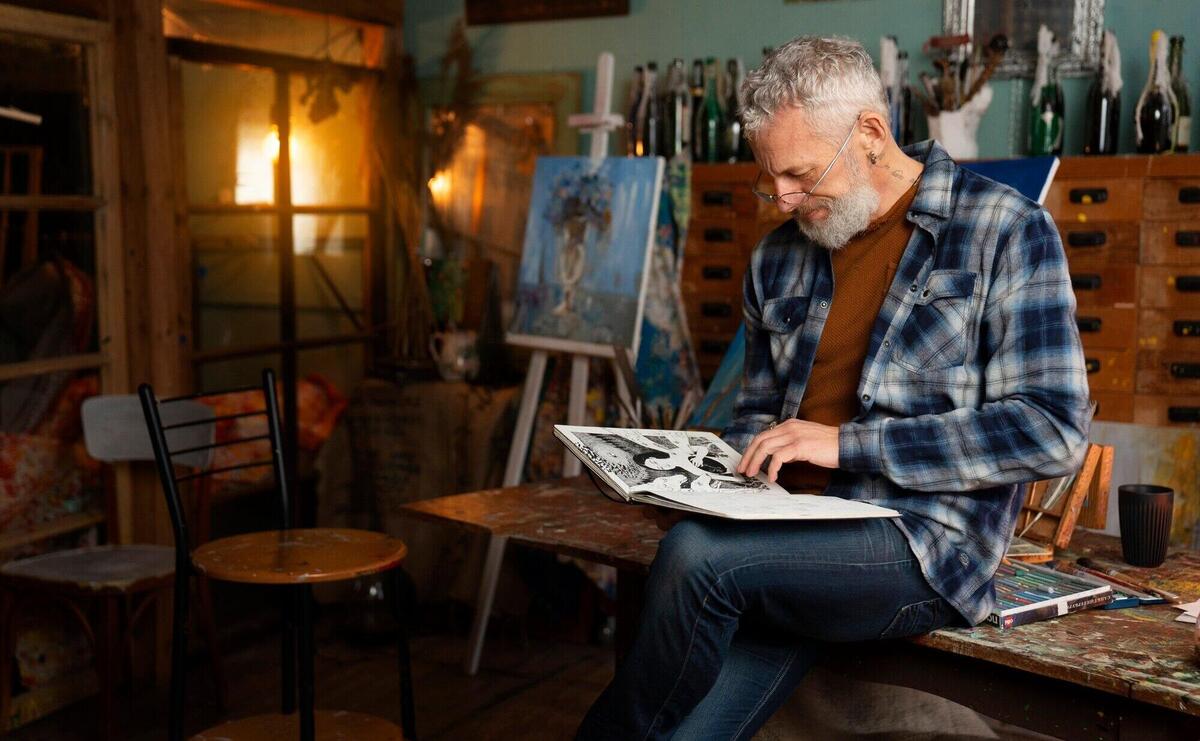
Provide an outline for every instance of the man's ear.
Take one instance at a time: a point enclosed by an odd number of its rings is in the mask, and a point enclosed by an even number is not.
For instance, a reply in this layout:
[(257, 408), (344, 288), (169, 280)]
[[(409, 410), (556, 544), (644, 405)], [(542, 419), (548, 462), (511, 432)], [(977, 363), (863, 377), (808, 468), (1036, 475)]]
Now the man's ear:
[(882, 154), (891, 137), (890, 128), (882, 115), (873, 111), (864, 111), (860, 116), (858, 124), (859, 140), (866, 151)]

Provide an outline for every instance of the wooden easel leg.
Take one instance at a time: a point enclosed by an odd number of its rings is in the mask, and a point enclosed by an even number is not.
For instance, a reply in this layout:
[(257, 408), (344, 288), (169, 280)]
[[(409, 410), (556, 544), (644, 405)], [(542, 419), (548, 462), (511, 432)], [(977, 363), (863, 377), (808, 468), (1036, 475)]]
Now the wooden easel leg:
[(544, 350), (535, 350), (531, 356), (522, 394), (517, 421), (514, 431), (503, 481), (505, 487), (519, 484), (525, 463), (527, 451), (545, 372), (548, 353)]
[(469, 675), (476, 675), (479, 665), (483, 643), (497, 585), (508, 536), (491, 534), (481, 578), (476, 604), (476, 610), (468, 643), (467, 655), (464, 664), (464, 670)]
[[(589, 365), (589, 357), (582, 355), (573, 355), (572, 359), (570, 392), (568, 406), (568, 424), (573, 426), (582, 425), (585, 421)], [(564, 449), (563, 477), (579, 476), (581, 472), (581, 461), (575, 456), (570, 454)]]

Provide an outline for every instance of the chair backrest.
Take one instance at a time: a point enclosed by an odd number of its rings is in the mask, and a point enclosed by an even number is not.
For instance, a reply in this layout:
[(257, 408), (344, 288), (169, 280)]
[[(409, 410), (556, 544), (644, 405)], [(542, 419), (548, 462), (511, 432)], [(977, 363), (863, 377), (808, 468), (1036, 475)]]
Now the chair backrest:
[[(187, 567), (190, 539), (180, 495), (180, 484), (189, 481), (200, 483), (208, 477), (243, 469), (269, 467), (272, 471), (279, 502), (280, 529), (290, 528), (291, 512), (283, 460), (278, 404), (273, 370), (267, 369), (262, 372), (262, 385), (201, 393), (162, 399), (157, 398), (151, 385), (139, 385), (138, 394), (143, 420), (168, 506), (174, 532), (178, 567)], [(226, 465), (206, 465), (181, 475), (175, 466), (194, 456), (207, 456), (209, 462), (218, 448), (255, 444), (267, 440), (267, 457)], [(218, 414), (197, 399), (257, 390), (261, 395), (263, 407), (247, 411)], [(216, 440), (213, 430), (222, 424), (227, 429), (237, 429), (236, 421), (254, 417), (265, 418), (267, 433)], [(208, 415), (196, 415), (196, 406), (205, 408)], [(196, 436), (195, 427), (208, 431)]]
[[(81, 415), (85, 446), (90, 457), (106, 462), (155, 460), (153, 445), (140, 400), (136, 395), (104, 395), (87, 398), (82, 404)], [(209, 406), (197, 401), (182, 401), (162, 409), (164, 425), (207, 420), (207, 424), (199, 423), (170, 429), (167, 434), (168, 445), (174, 450), (194, 450), (175, 456), (175, 463), (197, 469), (207, 469), (213, 457), (212, 444), (215, 440), (214, 411)]]

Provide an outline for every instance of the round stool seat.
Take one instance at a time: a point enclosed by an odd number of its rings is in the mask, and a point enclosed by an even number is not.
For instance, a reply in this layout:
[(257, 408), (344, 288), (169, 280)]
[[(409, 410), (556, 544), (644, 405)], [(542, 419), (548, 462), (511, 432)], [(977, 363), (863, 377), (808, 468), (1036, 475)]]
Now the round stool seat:
[[(370, 715), (345, 711), (317, 710), (315, 714), (315, 741), (403, 741), (403, 734), (398, 726), (386, 720)], [(192, 736), (190, 741), (277, 741), (281, 739), (293, 739), (299, 737), (299, 713), (289, 715), (265, 714), (227, 722)]]
[(192, 555), (193, 564), (199, 572), (213, 579), (235, 582), (267, 584), (294, 584), (336, 581), (384, 571), (398, 565), (406, 555), (407, 548), (403, 541), (378, 532), (353, 529), (316, 528), (264, 531), (232, 536), (208, 542), (195, 549)]
[(128, 545), (99, 545), (51, 552), (27, 558), (10, 561), (0, 566), (0, 576), (14, 582), (30, 585), (43, 584), (69, 588), (77, 593), (102, 594), (127, 594), (169, 584), (173, 576), (175, 553), (173, 547), (145, 544)]

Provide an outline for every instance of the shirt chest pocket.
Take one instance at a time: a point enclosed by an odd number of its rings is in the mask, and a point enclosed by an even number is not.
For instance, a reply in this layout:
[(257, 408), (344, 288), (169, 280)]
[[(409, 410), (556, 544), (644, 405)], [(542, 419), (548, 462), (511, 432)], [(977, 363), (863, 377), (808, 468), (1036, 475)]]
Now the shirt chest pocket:
[(940, 270), (930, 273), (924, 288), (919, 292), (911, 312), (901, 332), (894, 357), (895, 362), (911, 371), (917, 372), (943, 369), (961, 365), (966, 357), (971, 312), (978, 275), (968, 271)]
[(806, 320), (810, 301), (808, 296), (768, 299), (763, 305), (762, 323), (769, 336), (772, 357), (777, 360), (786, 359), (785, 365), (789, 368), (794, 357), (801, 334), (799, 330), (803, 328)]

